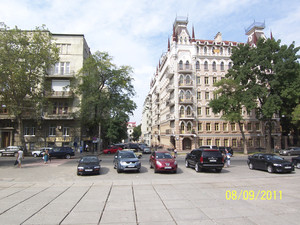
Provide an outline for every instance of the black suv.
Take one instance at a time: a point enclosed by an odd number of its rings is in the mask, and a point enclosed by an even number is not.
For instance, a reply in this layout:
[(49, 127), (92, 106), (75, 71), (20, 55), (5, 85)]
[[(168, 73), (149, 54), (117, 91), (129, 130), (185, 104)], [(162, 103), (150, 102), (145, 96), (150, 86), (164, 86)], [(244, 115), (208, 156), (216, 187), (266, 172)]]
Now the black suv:
[(75, 155), (74, 150), (70, 147), (53, 147), (53, 149), (49, 151), (50, 158), (51, 157), (63, 158), (70, 159), (72, 155), (73, 156)]
[(215, 169), (216, 172), (221, 172), (222, 169), (224, 165), (224, 159), (221, 152), (217, 149), (195, 149), (186, 155), (185, 161), (185, 165), (187, 168), (192, 167), (196, 168), (195, 169), (197, 173), (198, 172), (202, 171), (202, 169)]

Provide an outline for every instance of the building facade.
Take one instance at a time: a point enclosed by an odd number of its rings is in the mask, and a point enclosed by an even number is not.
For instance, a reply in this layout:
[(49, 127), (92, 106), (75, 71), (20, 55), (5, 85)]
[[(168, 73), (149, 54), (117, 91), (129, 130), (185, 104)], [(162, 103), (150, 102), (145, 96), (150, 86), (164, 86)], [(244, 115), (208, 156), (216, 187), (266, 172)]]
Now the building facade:
[[(213, 40), (204, 40), (196, 39), (193, 27), (191, 36), (187, 28), (188, 22), (188, 18), (176, 18), (173, 27), (173, 32), (172, 36), (168, 41), (168, 51), (162, 55), (152, 80), (150, 90), (144, 105), (144, 114), (152, 114), (148, 116), (143, 115), (143, 124), (148, 127), (143, 129), (143, 136), (150, 136), (149, 138), (152, 146), (160, 145), (166, 148), (176, 148), (180, 150), (190, 150), (205, 145), (230, 146), (234, 148), (242, 148), (242, 138), (238, 124), (222, 120), (220, 114), (214, 114), (209, 106), (210, 99), (214, 99), (215, 83), (224, 78), (228, 70), (233, 66), (230, 58), (233, 47), (238, 45), (238, 42), (230, 41), (224, 41), (220, 32), (217, 33)], [(265, 138), (264, 124), (255, 118), (255, 112), (247, 113), (243, 111), (244, 120), (243, 125), (247, 141), (248, 148), (266, 147)], [(263, 37), (264, 35), (262, 31), (264, 27), (253, 24), (246, 32), (249, 38), (249, 42), (255, 44), (255, 38)], [(278, 121), (275, 120), (273, 133), (274, 143), (280, 143), (280, 129)], [(151, 135), (146, 132), (150, 131)]]
[(47, 100), (47, 104), (42, 110), (40, 119), (31, 118), (30, 113), (24, 118), (23, 123), (24, 134), (21, 134), (17, 129), (16, 119), (7, 112), (3, 106), (0, 112), (0, 147), (3, 148), (10, 145), (21, 145), (20, 135), (24, 135), (27, 152), (36, 148), (44, 146), (73, 146), (83, 140), (84, 132), (81, 132), (81, 125), (78, 116), (80, 99), (82, 98), (73, 92), (71, 87), (81, 82), (76, 78), (75, 74), (82, 68), (84, 60), (90, 56), (90, 50), (86, 41), (84, 35), (70, 34), (52, 34), (53, 40), (59, 49), (59, 62), (49, 69), (47, 73), (41, 76), (45, 76), (46, 85), (51, 86), (51, 91), (44, 93)]

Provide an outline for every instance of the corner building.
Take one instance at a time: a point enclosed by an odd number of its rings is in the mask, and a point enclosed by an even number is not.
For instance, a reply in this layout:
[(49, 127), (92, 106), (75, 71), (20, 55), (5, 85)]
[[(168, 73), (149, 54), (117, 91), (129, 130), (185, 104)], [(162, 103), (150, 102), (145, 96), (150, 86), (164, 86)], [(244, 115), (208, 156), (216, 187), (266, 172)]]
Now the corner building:
[[(176, 147), (179, 150), (190, 150), (205, 145), (230, 146), (234, 148), (242, 148), (242, 138), (238, 124), (232, 123), (222, 120), (220, 114), (213, 114), (212, 110), (209, 106), (209, 101), (215, 97), (213, 92), (217, 89), (213, 85), (218, 81), (224, 78), (228, 70), (233, 66), (230, 58), (233, 47), (238, 45), (238, 42), (222, 40), (222, 36), (220, 32), (215, 35), (214, 40), (205, 40), (195, 39), (194, 29), (193, 27), (191, 36), (187, 28), (188, 22), (188, 18), (176, 18), (173, 27), (173, 32), (172, 36), (168, 41), (168, 51), (162, 55), (150, 85), (150, 90), (144, 104), (148, 109), (143, 111), (149, 114), (151, 111), (151, 116), (142, 116), (148, 120), (141, 123), (148, 128), (142, 128), (142, 130), (151, 130), (151, 135), (147, 134), (141, 134), (150, 138), (151, 146), (161, 145), (165, 148), (172, 148)], [(243, 110), (244, 122), (243, 126), (246, 134), (248, 149), (262, 147), (266, 147), (263, 122), (258, 121), (255, 117), (255, 112), (247, 113)], [(265, 37), (262, 31), (264, 27), (258, 26), (255, 22), (248, 30), (248, 36), (258, 35)], [(277, 122), (275, 123), (273, 137), (273, 144), (280, 143), (280, 129)]]

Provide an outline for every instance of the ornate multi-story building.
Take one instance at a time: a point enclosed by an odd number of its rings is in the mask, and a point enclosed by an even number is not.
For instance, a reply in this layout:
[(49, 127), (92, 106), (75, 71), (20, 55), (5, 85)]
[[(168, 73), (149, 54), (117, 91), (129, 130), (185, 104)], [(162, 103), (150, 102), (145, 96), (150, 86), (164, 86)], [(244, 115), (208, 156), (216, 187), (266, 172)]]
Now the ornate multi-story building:
[(79, 110), (79, 103), (82, 98), (71, 91), (71, 86), (81, 81), (76, 79), (75, 74), (82, 68), (84, 60), (90, 56), (90, 50), (84, 36), (79, 34), (52, 34), (53, 40), (59, 49), (59, 62), (54, 65), (47, 73), (41, 76), (45, 76), (46, 84), (51, 86), (51, 92), (45, 92), (48, 104), (41, 113), (41, 117), (38, 121), (30, 116), (30, 112), (28, 112), (28, 116), (24, 117), (23, 121), (24, 127), (24, 133), (20, 134), (18, 130), (15, 118), (6, 111), (3, 104), (0, 113), (0, 147), (5, 147), (9, 145), (21, 145), (20, 139), (20, 135), (24, 135), (27, 150), (29, 151), (35, 148), (43, 146), (62, 146), (71, 145), (82, 140), (91, 141), (81, 129), (81, 125), (77, 114)]
[[(143, 113), (149, 116), (143, 115), (142, 127), (143, 137), (149, 137), (152, 146), (161, 145), (167, 148), (176, 148), (180, 150), (189, 150), (204, 145), (230, 146), (237, 148), (242, 146), (242, 139), (238, 124), (222, 120), (220, 114), (214, 114), (209, 106), (210, 100), (214, 98), (215, 83), (224, 78), (227, 72), (232, 66), (232, 62), (230, 58), (233, 47), (240, 43), (233, 41), (224, 41), (220, 32), (217, 33), (213, 40), (201, 40), (195, 38), (194, 29), (193, 27), (191, 36), (187, 28), (188, 22), (188, 18), (176, 18), (173, 27), (173, 33), (171, 37), (168, 41), (168, 51), (161, 56), (159, 64), (151, 82), (149, 93), (145, 101)], [(265, 134), (263, 124), (255, 118), (255, 111), (249, 114), (244, 111), (243, 114), (244, 118), (243, 125), (246, 135), (247, 144), (249, 148), (265, 147)], [(253, 23), (246, 31), (249, 44), (256, 42), (259, 37), (264, 37), (264, 24)], [(280, 130), (277, 121), (273, 134), (275, 138), (274, 142), (280, 143), (279, 137)]]

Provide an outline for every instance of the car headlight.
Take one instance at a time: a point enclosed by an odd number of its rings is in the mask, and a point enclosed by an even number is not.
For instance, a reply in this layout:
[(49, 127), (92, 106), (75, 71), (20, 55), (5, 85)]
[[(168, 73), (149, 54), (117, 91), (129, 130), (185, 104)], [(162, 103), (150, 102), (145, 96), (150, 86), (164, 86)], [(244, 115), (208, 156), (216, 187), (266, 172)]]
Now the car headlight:
[(286, 154), (288, 152), (284, 151), (283, 150), (283, 154)]
[(275, 164), (272, 165), (277, 166), (279, 167), (283, 165), (281, 164), (273, 163)]
[(78, 167), (79, 172), (80, 171), (84, 170), (84, 167)]
[(122, 162), (121, 160), (120, 165), (125, 166), (127, 165), (127, 163), (123, 161)]
[(162, 163), (158, 161), (156, 161), (156, 163), (158, 166), (162, 166)]
[(100, 169), (100, 166), (94, 166), (94, 169)]

